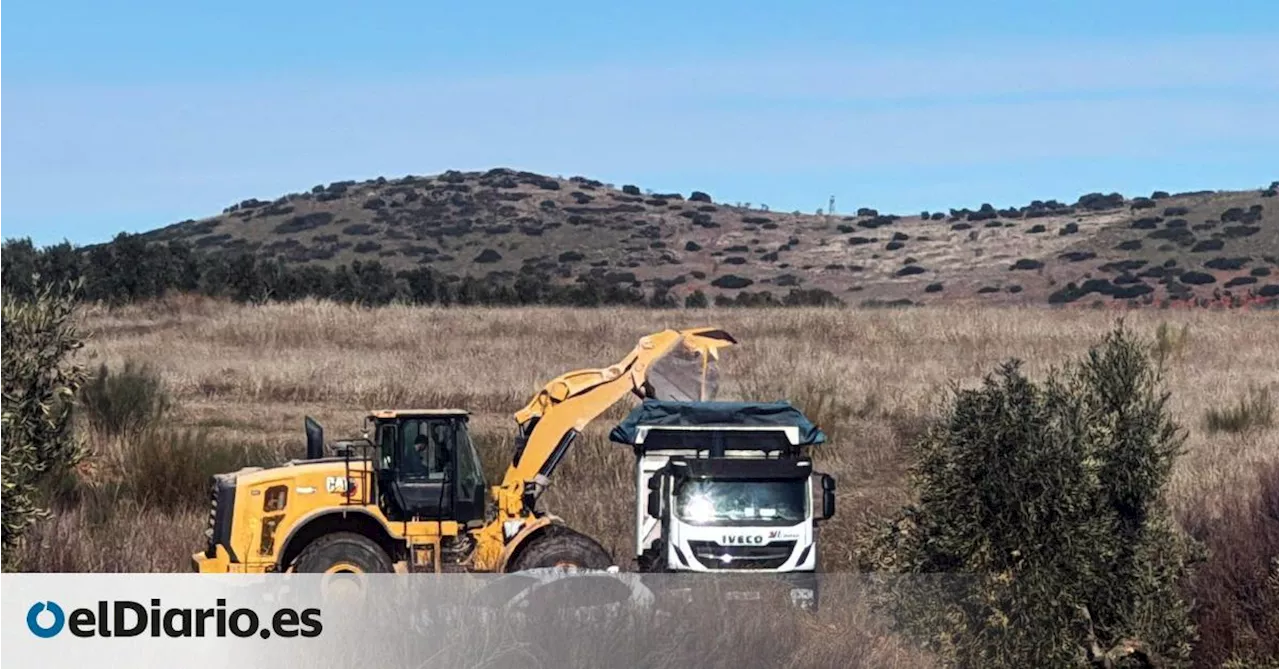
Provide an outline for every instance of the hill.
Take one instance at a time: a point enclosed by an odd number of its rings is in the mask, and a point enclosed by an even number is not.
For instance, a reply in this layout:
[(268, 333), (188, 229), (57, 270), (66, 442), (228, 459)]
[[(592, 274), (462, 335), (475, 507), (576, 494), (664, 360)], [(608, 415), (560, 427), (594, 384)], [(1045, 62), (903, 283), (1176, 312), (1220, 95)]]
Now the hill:
[(596, 284), (652, 294), (656, 290), (680, 301), (697, 290), (714, 299), (754, 303), (791, 294), (796, 301), (820, 302), (833, 296), (846, 303), (892, 304), (949, 302), (1070, 303), (1123, 300), (1146, 303), (1231, 296), (1270, 301), (1276, 297), (1277, 186), (1250, 191), (1178, 193), (1127, 198), (1117, 194), (1090, 193), (1069, 204), (1049, 200), (1000, 209), (991, 205), (896, 216), (865, 208), (851, 214), (782, 213), (718, 202), (706, 193), (653, 193), (628, 184), (618, 188), (582, 177), (563, 179), (505, 169), (482, 172), (446, 172), (436, 176), (337, 182), (270, 201), (245, 200), (208, 219), (183, 221), (139, 236), (145, 242), (178, 242), (202, 256), (277, 258), (283, 267), (377, 265), (391, 273), (428, 269), (444, 279), (483, 278), (486, 285), (510, 284), (522, 276), (562, 285)]

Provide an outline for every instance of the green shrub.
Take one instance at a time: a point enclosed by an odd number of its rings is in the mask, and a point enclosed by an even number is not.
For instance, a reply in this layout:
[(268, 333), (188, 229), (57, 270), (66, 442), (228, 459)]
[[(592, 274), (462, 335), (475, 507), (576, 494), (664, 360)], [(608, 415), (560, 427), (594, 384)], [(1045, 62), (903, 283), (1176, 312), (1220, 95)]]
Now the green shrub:
[(978, 389), (955, 391), (945, 415), (917, 442), (912, 482), (919, 499), (873, 535), (861, 556), (862, 568), (911, 575), (917, 592), (881, 599), (904, 631), (917, 636), (950, 665), (969, 667), (1056, 666), (1135, 666), (1139, 656), (1158, 657), (1168, 666), (1186, 663), (1194, 630), (1178, 589), (1192, 545), (1175, 528), (1162, 496), (1185, 433), (1171, 422), (1158, 370), (1150, 362), (1148, 350), (1120, 326), (1084, 359), (1051, 371), (1040, 385), (1022, 375), (1018, 361), (1007, 362)]
[(125, 362), (121, 370), (113, 372), (103, 363), (96, 374), (82, 388), (78, 402), (85, 412), (90, 426), (108, 435), (119, 435), (137, 433), (159, 423), (171, 405), (168, 394), (158, 373), (146, 364), (137, 364), (130, 360)]
[(124, 444), (121, 484), (127, 494), (143, 506), (168, 511), (197, 508), (207, 505), (209, 480), (214, 474), (235, 471), (246, 466), (265, 466), (278, 463), (280, 459), (274, 450), (261, 443), (231, 443), (212, 437), (205, 430), (173, 430), (152, 428), (136, 434)]
[(44, 513), (34, 498), (43, 482), (75, 465), (84, 454), (83, 446), (71, 430), (71, 414), (74, 395), (84, 381), (84, 370), (69, 362), (69, 356), (83, 345), (73, 318), (74, 301), (79, 285), (73, 284), (70, 289), (54, 291), (50, 286), (39, 287), (30, 299), (21, 299), (6, 291), (2, 298), (2, 348), (3, 404), (0, 414), (0, 440), (3, 444), (3, 454), (0, 458), (3, 516), (3, 551), (6, 558), (29, 526)]
[(1205, 411), (1203, 422), (1204, 429), (1211, 434), (1223, 432), (1236, 433), (1246, 432), (1256, 428), (1263, 428), (1275, 425), (1277, 410), (1276, 396), (1271, 386), (1250, 386), (1246, 394), (1231, 405), (1221, 408), (1210, 408)]
[(705, 293), (700, 290), (695, 290), (685, 298), (684, 304), (685, 308), (705, 308), (709, 306), (708, 299)]

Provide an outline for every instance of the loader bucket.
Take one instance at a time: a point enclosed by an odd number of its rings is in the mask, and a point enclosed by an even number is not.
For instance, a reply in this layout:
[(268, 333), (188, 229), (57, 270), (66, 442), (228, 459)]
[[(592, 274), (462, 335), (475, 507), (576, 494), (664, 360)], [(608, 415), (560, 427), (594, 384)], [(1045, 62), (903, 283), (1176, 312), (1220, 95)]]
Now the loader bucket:
[(675, 346), (664, 356), (653, 363), (649, 369), (645, 392), (646, 398), (668, 401), (713, 401), (716, 397), (719, 386), (718, 349), (737, 343), (728, 335), (719, 330), (685, 331), (681, 342)]

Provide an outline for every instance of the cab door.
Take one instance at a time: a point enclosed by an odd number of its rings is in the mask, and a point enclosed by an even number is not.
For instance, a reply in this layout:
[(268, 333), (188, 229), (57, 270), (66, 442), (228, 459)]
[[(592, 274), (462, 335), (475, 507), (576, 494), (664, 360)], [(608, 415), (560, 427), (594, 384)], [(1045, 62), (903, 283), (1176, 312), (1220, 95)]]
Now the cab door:
[[(380, 482), (386, 492), (387, 514), (389, 518), (400, 521), (423, 520), (453, 520), (454, 497), (452, 466), (424, 460), (415, 444), (421, 436), (429, 441), (438, 439), (439, 430), (432, 430), (441, 421), (425, 419), (402, 419), (379, 426), (380, 447), (383, 453), (390, 455), (389, 467), (380, 473)], [(427, 447), (435, 447), (437, 443), (431, 442)]]

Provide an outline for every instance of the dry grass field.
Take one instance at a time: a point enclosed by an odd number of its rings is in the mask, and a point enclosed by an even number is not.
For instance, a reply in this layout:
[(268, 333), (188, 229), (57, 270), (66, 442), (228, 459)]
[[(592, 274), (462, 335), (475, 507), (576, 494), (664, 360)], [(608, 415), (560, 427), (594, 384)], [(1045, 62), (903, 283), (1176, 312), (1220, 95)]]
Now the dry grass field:
[[(706, 310), (361, 308), (313, 301), (252, 307), (181, 298), (110, 310), (88, 306), (83, 313), (89, 341), (80, 359), (92, 369), (145, 363), (157, 370), (172, 399), (162, 443), (82, 425), (93, 453), (67, 485), (67, 503), (34, 530), (20, 553), (26, 569), (60, 571), (184, 571), (201, 542), (205, 507), (203, 472), (189, 470), (301, 456), (303, 415), (316, 417), (334, 438), (358, 431), (364, 411), (381, 407), (457, 407), (473, 411), (473, 431), (491, 477), (501, 476), (515, 435), (512, 415), (546, 380), (571, 369), (611, 365), (647, 333), (668, 327), (715, 324), (742, 342), (725, 355), (721, 399), (792, 400), (832, 437), (815, 457), (839, 481), (837, 515), (821, 531), (823, 569), (851, 571), (863, 523), (886, 516), (908, 498), (907, 445), (953, 382), (970, 387), (1007, 358), (1023, 359), (1032, 377), (1087, 350), (1104, 336), (1119, 316), (1111, 311), (934, 308), (903, 310), (796, 309)], [(1275, 419), (1278, 344), (1275, 312), (1137, 311), (1124, 314), (1128, 327), (1162, 344), (1174, 414), (1189, 434), (1173, 483), (1170, 501), (1187, 527), (1204, 529), (1256, 497), (1260, 480), (1274, 486), (1278, 446)], [(625, 565), (630, 556), (633, 487), (631, 453), (604, 438), (609, 428), (635, 404), (627, 400), (596, 421), (560, 469), (542, 505), (599, 540)], [(860, 637), (869, 664), (913, 666), (920, 659), (879, 636)], [(129, 484), (145, 477), (171, 482), (169, 488), (150, 483), (153, 498), (128, 494)], [(1253, 411), (1243, 424), (1224, 424), (1221, 415), (1242, 403)]]

